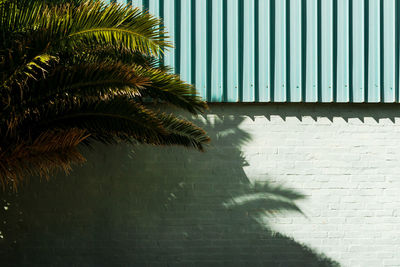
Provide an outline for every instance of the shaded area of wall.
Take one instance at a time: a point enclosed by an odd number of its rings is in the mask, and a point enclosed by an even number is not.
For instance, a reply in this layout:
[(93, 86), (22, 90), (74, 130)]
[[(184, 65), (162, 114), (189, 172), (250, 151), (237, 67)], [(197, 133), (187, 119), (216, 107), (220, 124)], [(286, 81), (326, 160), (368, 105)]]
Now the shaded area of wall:
[(284, 216), (288, 218), (295, 214), (301, 216), (297, 203), (305, 199), (302, 190), (286, 187), (275, 181), (273, 186), (267, 179), (253, 184), (242, 168), (248, 165), (241, 151), (253, 138), (240, 127), (247, 118), (260, 111), (258, 107), (237, 106), (225, 109), (214, 105), (212, 112), (217, 114), (198, 120), (209, 131), (213, 141), (206, 154), (179, 148), (158, 148), (143, 146), (98, 147), (96, 151), (85, 151), (89, 162), (82, 167), (77, 167), (69, 177), (59, 175), (48, 182), (32, 179), (28, 185), (19, 192), (18, 196), (3, 194), (4, 208), (1, 212), (3, 218), (0, 261), (2, 266), (32, 266), (41, 265), (66, 266), (338, 266), (337, 262), (287, 236), (271, 230), (268, 223), (268, 218)]

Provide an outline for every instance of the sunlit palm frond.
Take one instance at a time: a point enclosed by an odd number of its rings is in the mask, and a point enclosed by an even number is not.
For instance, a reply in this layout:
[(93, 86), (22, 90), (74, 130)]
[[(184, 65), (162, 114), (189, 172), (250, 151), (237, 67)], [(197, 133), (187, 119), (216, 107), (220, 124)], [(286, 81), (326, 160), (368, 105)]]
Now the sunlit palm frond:
[(162, 47), (170, 47), (171, 45), (166, 39), (167, 37), (163, 30), (159, 19), (147, 13), (140, 12), (138, 8), (135, 9), (129, 6), (115, 4), (107, 5), (101, 1), (88, 1), (80, 5), (63, 4), (51, 6), (48, 6), (39, 1), (19, 0), (9, 1), (0, 7), (0, 13), (1, 17), (0, 28), (4, 33), (41, 31), (45, 31), (47, 36), (51, 37), (51, 42), (47, 49), (58, 49), (68, 47), (68, 49), (80, 48), (87, 45), (112, 46), (117, 48), (122, 47), (131, 51), (138, 51), (145, 54), (158, 56), (161, 52)]
[(71, 66), (57, 66), (49, 75), (46, 79), (36, 82), (32, 82), (30, 88), (29, 103), (36, 105), (68, 96), (74, 96), (84, 99), (91, 98), (97, 101), (104, 99), (105, 101), (113, 96), (119, 96), (124, 95), (131, 98), (142, 95), (138, 89), (150, 85), (150, 81), (148, 77), (143, 76), (136, 72), (134, 68), (119, 63), (111, 64), (102, 63), (92, 64), (84, 64), (75, 64)]
[(95, 63), (101, 62), (104, 63), (122, 63), (128, 65), (137, 65), (149, 69), (156, 69), (167, 72), (171, 72), (173, 70), (168, 66), (163, 64), (159, 57), (150, 56), (137, 52), (132, 53), (131, 51), (122, 48), (118, 49), (111, 47), (89, 47), (72, 52), (69, 57), (71, 64), (82, 63), (80, 62)]
[(161, 100), (167, 103), (183, 109), (188, 111), (194, 114), (204, 111), (207, 107), (206, 103), (202, 101), (201, 97), (196, 94), (196, 90), (192, 85), (188, 84), (181, 80), (179, 76), (172, 74), (166, 72), (158, 69), (154, 69), (142, 68), (140, 72), (142, 76), (150, 78), (150, 84), (145, 86), (143, 90), (140, 90), (142, 94), (150, 97), (157, 100)]
[[(123, 142), (159, 145), (181, 145), (203, 150), (209, 138), (203, 130), (185, 119), (157, 111), (157, 104), (161, 103), (174, 106), (196, 114), (205, 110), (208, 106), (195, 93), (193, 86), (181, 81), (179, 76), (172, 74), (168, 66), (164, 66), (159, 59), (164, 48), (171, 46), (159, 19), (126, 5), (106, 4), (100, 1), (85, 1), (77, 0), (72, 3), (62, 0), (51, 1), (21, 0), (3, 0), (0, 4), (0, 44), (0, 140), (0, 180), (5, 186), (11, 183), (16, 187), (25, 175), (47, 175), (52, 169), (59, 168), (68, 171), (70, 163), (83, 161), (75, 149), (80, 142), (90, 146), (93, 140), (108, 144)], [(55, 140), (61, 141), (60, 146), (54, 145)], [(61, 138), (71, 138), (69, 143)], [(54, 161), (49, 157), (54, 154)]]

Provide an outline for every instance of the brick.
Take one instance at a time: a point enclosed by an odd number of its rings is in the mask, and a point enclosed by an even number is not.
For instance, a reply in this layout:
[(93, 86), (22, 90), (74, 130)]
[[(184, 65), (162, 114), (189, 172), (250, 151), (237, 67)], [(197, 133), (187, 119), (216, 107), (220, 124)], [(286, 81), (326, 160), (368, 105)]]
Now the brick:
[[(396, 117), (394, 123), (385, 117), (397, 116), (397, 107), (386, 107), (384, 115), (379, 106), (366, 109), (356, 106), (258, 105), (238, 105), (227, 106), (211, 104), (211, 110), (199, 120), (214, 126), (205, 126), (214, 140), (205, 153), (174, 147), (158, 148), (147, 146), (135, 146), (133, 154), (126, 155), (132, 148), (114, 149), (109, 146), (88, 154), (88, 164), (74, 169), (72, 176), (51, 180), (49, 187), (29, 185), (34, 193), (24, 192), (29, 200), (23, 207), (26, 242), (18, 245), (24, 264), (69, 263), (73, 257), (77, 266), (98, 265), (135, 266), (318, 266), (317, 254), (320, 253), (343, 266), (400, 266), (400, 164), (400, 119)], [(289, 199), (272, 188), (277, 186), (306, 195), (304, 199), (294, 201), (305, 214), (275, 210), (278, 204), (285, 206)], [(234, 198), (248, 200), (234, 203), (228, 208), (222, 205)], [(254, 190), (255, 181), (271, 186)], [(74, 192), (65, 193), (66, 188), (74, 188)], [(249, 139), (242, 139), (245, 133), (249, 134)], [(293, 113), (301, 114), (300, 121)], [(45, 261), (41, 255), (48, 257)]]

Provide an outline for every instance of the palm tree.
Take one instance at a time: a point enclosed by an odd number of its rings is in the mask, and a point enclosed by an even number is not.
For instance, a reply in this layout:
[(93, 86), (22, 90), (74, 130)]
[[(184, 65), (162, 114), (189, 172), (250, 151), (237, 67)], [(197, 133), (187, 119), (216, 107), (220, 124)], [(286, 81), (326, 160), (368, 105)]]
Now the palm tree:
[(158, 103), (169, 104), (195, 114), (204, 111), (207, 106), (195, 92), (192, 86), (183, 82), (166, 67), (162, 65), (159, 59), (165, 48), (171, 47), (159, 19), (131, 7), (114, 4), (108, 5), (98, 1), (51, 4), (47, 4), (43, 1), (19, 0), (0, 0), (0, 121), (0, 181), (4, 187), (11, 186), (15, 188), (28, 176), (36, 175), (48, 178), (54, 170), (61, 169), (68, 173), (72, 163), (81, 163), (85, 160), (76, 147), (81, 144), (90, 146), (94, 142), (113, 144), (123, 142), (135, 144), (140, 143), (156, 145), (181, 145), (202, 150), (209, 139), (204, 131), (192, 123), (171, 113), (162, 112)]

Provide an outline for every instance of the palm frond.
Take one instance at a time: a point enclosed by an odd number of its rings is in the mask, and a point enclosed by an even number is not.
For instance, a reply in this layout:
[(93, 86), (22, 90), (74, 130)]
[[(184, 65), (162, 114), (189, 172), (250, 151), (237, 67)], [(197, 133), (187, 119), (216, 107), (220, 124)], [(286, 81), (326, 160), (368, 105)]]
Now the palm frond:
[(105, 5), (101, 2), (87, 2), (71, 12), (71, 21), (73, 21), (73, 26), (68, 34), (67, 39), (70, 43), (79, 45), (83, 43), (87, 45), (94, 43), (98, 45), (104, 44), (111, 45), (115, 47), (122, 47), (131, 51), (138, 51), (144, 54), (158, 56), (162, 51), (162, 47), (171, 47), (171, 44), (166, 41), (166, 36), (161, 24), (160, 20), (147, 13), (141, 11), (137, 8), (133, 8), (129, 6), (116, 4)]
[(150, 84), (144, 86), (144, 88), (139, 90), (142, 95), (146, 95), (156, 100), (161, 100), (168, 104), (170, 104), (188, 111), (194, 114), (204, 111), (207, 107), (206, 103), (196, 94), (196, 90), (193, 86), (182, 81), (179, 76), (157, 69), (152, 69), (143, 68), (137, 70), (141, 75), (150, 79)]
[[(163, 101), (194, 113), (202, 111), (206, 108), (205, 103), (197, 96), (193, 94), (194, 88), (180, 80), (178, 76), (166, 73), (157, 69), (148, 69), (138, 66), (131, 66), (117, 63), (115, 64), (76, 64), (69, 67), (57, 66), (45, 79), (38, 81), (33, 81), (29, 84), (25, 99), (19, 98), (14, 98), (14, 105), (3, 111), (3, 118), (7, 118), (8, 128), (12, 128), (32, 110), (37, 106), (51, 104), (63, 99), (66, 104), (69, 100), (74, 99), (74, 103), (79, 101), (90, 102), (109, 100), (115, 97), (126, 96), (130, 98), (141, 97), (150, 97), (155, 101)], [(19, 107), (18, 111), (15, 107)]]
[(2, 147), (0, 151), (0, 182), (4, 188), (10, 184), (16, 189), (26, 176), (36, 175), (47, 178), (54, 170), (60, 169), (68, 173), (71, 168), (71, 164), (82, 163), (86, 160), (78, 151), (76, 146), (88, 137), (86, 130), (76, 129), (69, 129), (65, 130), (57, 129), (51, 129), (43, 132), (36, 138), (33, 141), (25, 140), (18, 141), (13, 147), (6, 148)]
[(55, 102), (67, 104), (70, 100), (74, 100), (72, 105), (79, 101), (88, 102), (95, 102), (110, 99), (116, 96), (126, 96), (133, 98), (141, 95), (138, 89), (149, 83), (149, 78), (138, 75), (131, 67), (120, 64), (76, 64), (71, 66), (65, 66), (59, 65), (52, 70), (45, 78), (38, 81), (32, 80), (27, 83), (27, 87), (24, 91), (24, 97), (17, 97), (13, 91), (3, 91), (3, 98), (8, 99), (10, 104), (3, 108), (3, 112), (2, 116), (8, 126), (10, 131), (21, 121), (38, 107), (50, 105)]
[(150, 56), (137, 52), (132, 53), (131, 51), (122, 48), (118, 49), (113, 47), (101, 46), (103, 47), (87, 47), (78, 51), (75, 51), (66, 56), (70, 61), (67, 63), (72, 64), (81, 64), (82, 62), (91, 63), (108, 63), (113, 64), (118, 63), (122, 63), (126, 65), (137, 65), (147, 69), (156, 69), (167, 72), (171, 72), (173, 70), (169, 66), (162, 64), (162, 63), (159, 57)]
[(154, 134), (166, 132), (154, 112), (135, 102), (126, 98), (117, 98), (108, 101), (94, 102), (74, 102), (73, 98), (70, 102), (58, 101), (50, 105), (44, 105), (39, 109), (32, 113), (30, 117), (21, 123), (21, 131), (25, 131), (25, 129), (32, 129), (32, 131), (41, 131), (42, 128), (71, 128), (76, 127), (87, 130), (91, 134), (91, 138), (98, 138), (98, 140), (107, 143), (113, 143), (117, 140), (113, 138), (108, 141), (102, 138), (107, 131), (111, 134), (107, 136), (113, 136), (117, 138), (120, 135), (130, 136), (132, 140), (142, 138), (150, 140)]
[(158, 115), (162, 122), (164, 127), (168, 130), (170, 138), (174, 139), (173, 144), (180, 144), (189, 147), (193, 147), (201, 151), (205, 150), (204, 149), (204, 145), (210, 142), (210, 139), (205, 131), (191, 122), (181, 118), (179, 118), (172, 114), (160, 113)]
[(45, 16), (49, 14), (49, 11), (47, 7), (44, 2), (38, 1), (29, 1), (9, 0), (3, 2), (0, 6), (0, 29), (2, 32), (2, 34), (7, 34), (19, 32), (24, 30), (26, 31), (37, 28), (46, 20)]
[(99, 141), (105, 143), (117, 143), (121, 141), (133, 143), (143, 143), (157, 145), (181, 145), (198, 149), (203, 150), (205, 144), (209, 142), (209, 138), (205, 131), (188, 121), (177, 117), (172, 114), (168, 114), (160, 112), (155, 112), (136, 102), (127, 98), (115, 98), (108, 101), (85, 103), (68, 103), (58, 102), (48, 106), (43, 106), (40, 110), (36, 110), (30, 117), (22, 122), (18, 131), (23, 132), (27, 132), (30, 128), (30, 134), (34, 134), (48, 128), (76, 128), (85, 129), (90, 135), (89, 139)]
[(28, 102), (36, 105), (50, 101), (60, 97), (69, 96), (73, 96), (83, 98), (92, 98), (96, 97), (96, 100), (107, 99), (112, 98), (112, 96), (119, 96), (124, 95), (132, 98), (141, 95), (139, 88), (150, 85), (149, 78), (141, 75), (135, 71), (133, 67), (118, 63), (112, 64), (92, 64), (75, 64), (71, 66), (59, 66), (50, 73), (46, 79), (30, 84), (30, 92)]
[(1, 90), (1, 94), (2, 102), (8, 105), (12, 104), (12, 100), (19, 102), (23, 102), (24, 88), (29, 80), (36, 81), (45, 78), (45, 76), (50, 70), (52, 62), (57, 62), (57, 57), (46, 54), (42, 54), (36, 56), (31, 60), (21, 65), (8, 77), (4, 80), (2, 85), (0, 86)]
[(133, 52), (138, 51), (145, 54), (158, 56), (162, 51), (162, 47), (171, 47), (163, 28), (159, 19), (138, 9), (125, 5), (112, 4), (108, 5), (100, 1), (88, 1), (80, 5), (63, 4), (54, 6), (48, 6), (38, 1), (20, 0), (14, 0), (0, 6), (0, 12), (1, 18), (0, 25), (0, 29), (5, 33), (24, 31), (26, 32), (37, 31), (45, 31), (47, 36), (52, 39), (49, 49), (60, 49), (67, 47), (70, 49), (78, 49), (83, 46), (94, 45), (103, 46), (101, 45), (112, 46), (118, 48), (122, 47)]
[(195, 114), (204, 111), (208, 106), (194, 92), (194, 87), (180, 80), (179, 76), (170, 73), (170, 69), (162, 64), (159, 59), (165, 47), (171, 47), (160, 19), (132, 7), (89, 0), (85, 2), (76, 0), (72, 3), (62, 0), (51, 1), (21, 0), (0, 0), (0, 182), (5, 186), (11, 184), (15, 187), (21, 182), (23, 176), (36, 175), (47, 176), (51, 170), (58, 168), (68, 172), (71, 163), (84, 161), (76, 149), (77, 144), (91, 144), (94, 140), (109, 144), (121, 142), (160, 145), (181, 145), (203, 150), (209, 138), (203, 130), (187, 120), (174, 115), (156, 111), (153, 104), (161, 103), (171, 105)]

